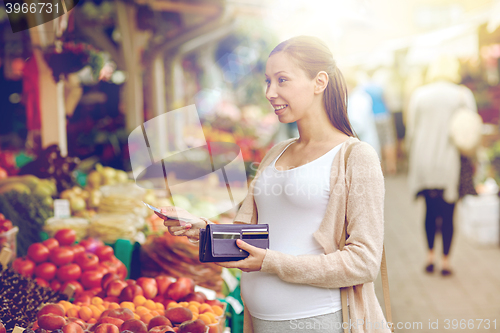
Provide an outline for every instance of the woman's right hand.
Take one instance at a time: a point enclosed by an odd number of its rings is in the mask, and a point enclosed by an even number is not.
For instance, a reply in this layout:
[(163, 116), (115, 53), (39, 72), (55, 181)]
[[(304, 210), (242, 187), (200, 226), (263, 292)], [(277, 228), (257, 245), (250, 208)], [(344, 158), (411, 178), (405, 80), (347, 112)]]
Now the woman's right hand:
[(175, 236), (185, 236), (192, 240), (199, 240), (199, 229), (206, 226), (206, 222), (203, 220), (191, 214), (182, 208), (170, 206), (170, 207), (161, 208), (161, 213), (172, 216), (179, 216), (181, 219), (184, 218), (191, 220), (193, 222), (182, 222), (176, 219), (166, 218), (156, 213), (158, 216), (164, 220), (164, 224), (168, 229), (170, 233)]

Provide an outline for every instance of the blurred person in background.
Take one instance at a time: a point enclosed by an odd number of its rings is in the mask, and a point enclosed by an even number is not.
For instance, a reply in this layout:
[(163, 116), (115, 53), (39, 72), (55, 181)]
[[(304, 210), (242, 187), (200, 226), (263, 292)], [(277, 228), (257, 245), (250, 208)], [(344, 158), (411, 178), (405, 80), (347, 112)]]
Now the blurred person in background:
[(360, 140), (368, 143), (376, 150), (381, 160), (381, 152), (374, 115), (372, 109), (372, 98), (361, 88), (356, 86), (356, 81), (352, 74), (347, 73), (345, 77), (348, 93), (348, 102), (347, 104), (349, 120), (355, 133)]
[(389, 111), (384, 100), (384, 89), (383, 85), (372, 78), (360, 80), (365, 82), (361, 84), (362, 89), (372, 98), (372, 110), (375, 118), (375, 122), (380, 146), (382, 151), (382, 162), (384, 171), (389, 174), (395, 174), (397, 171), (397, 162), (396, 137), (392, 115)]
[(455, 204), (459, 198), (460, 168), (460, 153), (449, 137), (449, 124), (455, 111), (465, 104), (469, 109), (477, 111), (473, 94), (468, 88), (458, 85), (460, 81), (458, 60), (444, 55), (436, 59), (430, 66), (427, 73), (427, 84), (415, 90), (411, 97), (408, 108), (406, 142), (409, 153), (409, 185), (411, 193), (416, 196), (424, 195), (426, 206), (425, 227), (427, 238), (428, 252), (425, 272), (433, 273), (435, 260), (434, 243), (436, 233), (440, 228), (443, 244), (443, 254), (441, 266), (441, 275), (446, 276), (453, 274), (448, 259), (453, 236), (453, 216)]

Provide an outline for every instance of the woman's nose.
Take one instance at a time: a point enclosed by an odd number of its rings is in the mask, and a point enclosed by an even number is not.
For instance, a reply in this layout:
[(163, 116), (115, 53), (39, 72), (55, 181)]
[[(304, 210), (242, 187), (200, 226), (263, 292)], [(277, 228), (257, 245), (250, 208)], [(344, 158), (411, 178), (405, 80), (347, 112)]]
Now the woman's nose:
[(277, 98), (277, 95), (275, 87), (272, 84), (268, 86), (266, 90), (266, 97), (270, 102), (273, 99)]

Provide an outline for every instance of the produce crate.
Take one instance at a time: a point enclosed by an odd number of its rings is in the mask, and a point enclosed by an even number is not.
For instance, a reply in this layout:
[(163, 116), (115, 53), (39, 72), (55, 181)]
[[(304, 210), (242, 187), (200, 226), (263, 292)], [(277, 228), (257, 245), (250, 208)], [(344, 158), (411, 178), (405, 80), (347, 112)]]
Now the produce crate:
[(0, 249), (4, 247), (5, 247), (9, 248), (12, 252), (11, 256), (10, 261), (14, 260), (16, 256), (17, 244), (17, 235), (19, 230), (17, 226), (16, 226), (6, 232), (0, 233)]

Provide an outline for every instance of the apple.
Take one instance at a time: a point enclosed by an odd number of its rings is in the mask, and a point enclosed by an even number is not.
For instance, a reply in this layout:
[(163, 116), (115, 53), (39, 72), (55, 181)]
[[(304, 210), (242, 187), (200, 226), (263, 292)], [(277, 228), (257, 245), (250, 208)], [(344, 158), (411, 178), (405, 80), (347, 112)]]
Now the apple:
[(173, 300), (178, 301), (189, 294), (189, 293), (194, 292), (194, 283), (192, 279), (180, 278), (178, 280), (170, 285), (169, 286), (164, 296), (166, 298), (175, 299)]
[(63, 307), (58, 304), (52, 303), (48, 303), (41, 308), (37, 314), (37, 319), (39, 319), (42, 315), (49, 314), (53, 314), (59, 316), (64, 316), (65, 314)]
[(135, 296), (142, 295), (144, 295), (143, 291), (141, 287), (137, 285), (129, 285), (122, 290), (119, 297), (120, 298), (120, 302), (127, 301), (132, 302)]
[(158, 289), (156, 280), (153, 278), (143, 277), (139, 277), (136, 282), (138, 286), (140, 286), (143, 290), (143, 294), (146, 299), (153, 299), (158, 293)]
[(109, 282), (106, 289), (106, 295), (109, 297), (119, 297), (123, 289), (127, 287), (128, 285), (125, 281), (121, 280), (114, 280), (110, 282)]

